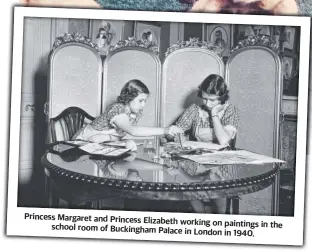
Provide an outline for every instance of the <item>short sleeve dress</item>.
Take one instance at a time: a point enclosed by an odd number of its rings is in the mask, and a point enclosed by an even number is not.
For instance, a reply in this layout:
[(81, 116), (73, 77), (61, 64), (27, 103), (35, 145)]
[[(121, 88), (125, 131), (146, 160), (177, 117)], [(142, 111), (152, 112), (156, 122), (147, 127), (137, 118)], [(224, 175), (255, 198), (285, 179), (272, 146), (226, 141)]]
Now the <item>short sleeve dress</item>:
[[(188, 131), (192, 140), (207, 142), (211, 142), (218, 143), (214, 132), (213, 125), (211, 117), (207, 111), (204, 106), (200, 106), (195, 104), (191, 104), (177, 120), (176, 125), (184, 131)], [(225, 129), (228, 129), (232, 134), (232, 139), (235, 138), (238, 127), (239, 121), (238, 110), (234, 105), (230, 104), (225, 104), (224, 109), (220, 111), (217, 115)]]
[(131, 113), (130, 109), (125, 105), (121, 103), (114, 103), (101, 115), (78, 131), (73, 137), (72, 140), (77, 140), (77, 139), (95, 142), (103, 142), (108, 141), (119, 140), (127, 134), (117, 127), (114, 122), (117, 116), (123, 114), (127, 115), (132, 125), (136, 125), (138, 121), (142, 114), (138, 113), (138, 114)]

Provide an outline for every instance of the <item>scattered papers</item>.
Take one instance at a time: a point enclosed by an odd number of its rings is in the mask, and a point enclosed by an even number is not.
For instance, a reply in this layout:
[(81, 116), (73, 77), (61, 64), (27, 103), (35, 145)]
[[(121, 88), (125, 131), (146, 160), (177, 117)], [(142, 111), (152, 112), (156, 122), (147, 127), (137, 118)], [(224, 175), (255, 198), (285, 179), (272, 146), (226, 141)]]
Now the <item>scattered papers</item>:
[(70, 140), (66, 141), (64, 141), (65, 143), (74, 144), (72, 145), (82, 146), (87, 144), (91, 142), (88, 141), (80, 140)]
[[(128, 141), (126, 140), (122, 141), (117, 141), (107, 142), (103, 142), (102, 144), (110, 146), (121, 147), (126, 147)], [(145, 143), (139, 142), (134, 141), (137, 146), (142, 145)]]
[(90, 154), (95, 155), (115, 156), (118, 156), (131, 150), (127, 149), (128, 148), (116, 148), (111, 146), (107, 146), (97, 143), (90, 143), (79, 147), (80, 149)]
[(103, 142), (103, 144), (110, 146), (122, 147), (126, 147), (126, 141), (115, 141), (113, 142)]
[(258, 154), (254, 153), (244, 150), (239, 150), (237, 151), (222, 151), (210, 153), (207, 153), (199, 155), (181, 155), (182, 158), (184, 158), (197, 162), (201, 164), (228, 165), (229, 164), (253, 164), (276, 163), (285, 163), (285, 161)]
[(227, 147), (227, 145), (221, 145), (208, 142), (192, 141), (187, 141), (183, 142), (183, 147), (191, 147), (193, 149), (205, 149), (213, 151), (216, 151), (221, 150)]

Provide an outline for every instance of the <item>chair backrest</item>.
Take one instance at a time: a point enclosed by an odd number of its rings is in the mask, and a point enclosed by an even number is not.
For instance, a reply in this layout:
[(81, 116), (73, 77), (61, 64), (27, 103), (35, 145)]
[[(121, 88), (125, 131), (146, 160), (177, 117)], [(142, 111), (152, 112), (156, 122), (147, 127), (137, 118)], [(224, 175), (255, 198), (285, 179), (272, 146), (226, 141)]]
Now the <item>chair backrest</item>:
[(46, 112), (48, 115), (48, 119), (55, 117), (68, 107), (76, 106), (81, 108), (91, 115), (96, 116), (100, 115), (101, 110), (99, 104), (101, 104), (102, 72), (101, 74), (102, 62), (100, 55), (97, 50), (97, 46), (92, 43), (89, 38), (76, 34), (66, 34), (57, 38), (56, 37), (49, 59), (49, 65), (50, 69), (49, 74), (48, 107)]
[[(282, 82), (281, 61), (276, 49), (275, 44), (265, 37), (256, 36), (240, 42), (237, 48), (234, 48), (226, 64), (226, 81), (229, 86), (230, 103), (235, 105), (238, 109), (239, 113), (239, 125), (236, 142), (236, 147), (272, 157), (279, 158), (281, 150), (279, 145), (280, 139), (280, 113), (282, 97)], [(276, 188), (271, 186), (254, 193), (244, 195), (241, 200), (239, 213), (243, 214), (253, 214), (272, 215), (276, 214), (275, 195), (276, 191), (271, 192)], [(245, 176), (249, 175), (245, 171)], [(273, 164), (267, 164), (269, 167)]]
[(63, 111), (57, 116), (53, 118), (50, 118), (49, 122), (50, 126), (51, 134), (51, 141), (52, 143), (57, 141), (70, 140), (78, 130), (82, 128), (85, 124), (90, 122), (94, 120), (95, 119), (94, 117), (90, 115), (82, 109), (78, 107), (69, 107)]
[(280, 128), (280, 112), (282, 97), (282, 80), (281, 63), (278, 54), (267, 46), (251, 45), (235, 50), (229, 57), (226, 67), (226, 81), (229, 86), (230, 103), (234, 104), (238, 108), (240, 120), (236, 144), (236, 148), (241, 148), (256, 152), (264, 155), (279, 158), (279, 151), (278, 147)]
[(167, 50), (165, 60), (163, 64), (163, 71), (161, 101), (161, 126), (165, 127), (174, 123), (174, 122), (185, 109), (193, 103), (199, 103), (200, 101), (197, 96), (198, 92), (198, 87), (205, 78), (210, 74), (218, 74), (224, 77), (224, 64), (220, 56), (220, 52), (218, 48), (209, 42), (200, 42), (197, 38), (193, 38), (188, 41), (183, 41), (173, 45)]
[(147, 102), (145, 106), (143, 116), (139, 119), (138, 125), (151, 126), (158, 126), (158, 99), (160, 87), (161, 75), (161, 63), (158, 56), (157, 47), (151, 42), (138, 41), (131, 37), (129, 40), (119, 41), (115, 46), (111, 48), (104, 62), (103, 78), (102, 111), (104, 112), (106, 108), (116, 101), (117, 97), (125, 83), (132, 79), (137, 79), (143, 82), (148, 87), (150, 94)]

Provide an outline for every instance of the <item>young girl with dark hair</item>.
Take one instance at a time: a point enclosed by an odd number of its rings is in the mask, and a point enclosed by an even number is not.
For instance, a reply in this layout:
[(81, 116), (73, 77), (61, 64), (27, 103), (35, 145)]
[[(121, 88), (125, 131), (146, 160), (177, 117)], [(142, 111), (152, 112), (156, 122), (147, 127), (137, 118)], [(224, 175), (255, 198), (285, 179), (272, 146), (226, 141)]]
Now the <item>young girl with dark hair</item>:
[(73, 139), (77, 139), (86, 140), (94, 142), (102, 142), (120, 140), (128, 133), (133, 136), (153, 136), (169, 134), (174, 136), (176, 134), (182, 132), (177, 126), (172, 126), (165, 128), (151, 127), (135, 126), (142, 115), (142, 114), (149, 95), (149, 91), (145, 84), (139, 80), (134, 79), (127, 82), (122, 89), (117, 99), (117, 102), (108, 107), (106, 111), (89, 124), (84, 127), (74, 135)]
[(237, 109), (234, 105), (228, 104), (229, 92), (226, 84), (223, 78), (219, 75), (211, 74), (199, 85), (198, 96), (202, 99), (203, 105), (201, 106), (194, 104), (188, 107), (178, 119), (175, 125), (183, 130), (183, 132), (187, 131), (190, 132), (190, 139), (205, 142), (213, 142), (222, 145), (233, 145), (237, 130), (239, 121)]

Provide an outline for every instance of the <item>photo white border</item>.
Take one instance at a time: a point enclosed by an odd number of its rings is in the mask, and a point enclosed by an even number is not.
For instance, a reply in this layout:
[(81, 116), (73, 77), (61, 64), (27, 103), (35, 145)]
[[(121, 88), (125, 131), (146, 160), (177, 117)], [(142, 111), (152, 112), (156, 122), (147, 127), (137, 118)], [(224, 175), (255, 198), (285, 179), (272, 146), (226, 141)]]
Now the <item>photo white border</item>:
[[(286, 245), (303, 245), (304, 217), (304, 209), (305, 175), (306, 163), (308, 86), (309, 78), (310, 17), (275, 16), (219, 14), (195, 13), (152, 12), (132, 11), (119, 11), (88, 9), (77, 9), (30, 7), (14, 7), (14, 22), (12, 64), (12, 77), (10, 123), (8, 192), (7, 215), (7, 235), (15, 236), (64, 237), (121, 239), (203, 242), (259, 244)], [(294, 217), (241, 215), (211, 215), (207, 214), (167, 213), (125, 211), (85, 210), (38, 208), (31, 208), (17, 207), (18, 174), (19, 168), (19, 160), (17, 156), (19, 149), (21, 86), (22, 78), (22, 58), (24, 17), (70, 18), (83, 19), (96, 19), (119, 20), (203, 23), (248, 24), (255, 24), (289, 26), (301, 26), (299, 88), (296, 162), (296, 171), (295, 208)], [(142, 217), (147, 216), (169, 218), (174, 217), (178, 219), (192, 219), (196, 218), (210, 220), (234, 220), (239, 221), (243, 220), (260, 222), (264, 221), (269, 222), (274, 221), (284, 224), (282, 229), (255, 229), (256, 237), (216, 236), (202, 236), (154, 234), (114, 233), (107, 232), (91, 233), (76, 231), (62, 231), (56, 232), (51, 230), (51, 224), (58, 224), (60, 221), (34, 221), (24, 220), (24, 213), (47, 214), (89, 215), (96, 216), (114, 215), (128, 217)], [(156, 227), (158, 226), (145, 224), (144, 227)], [(186, 226), (174, 226), (178, 228)]]

